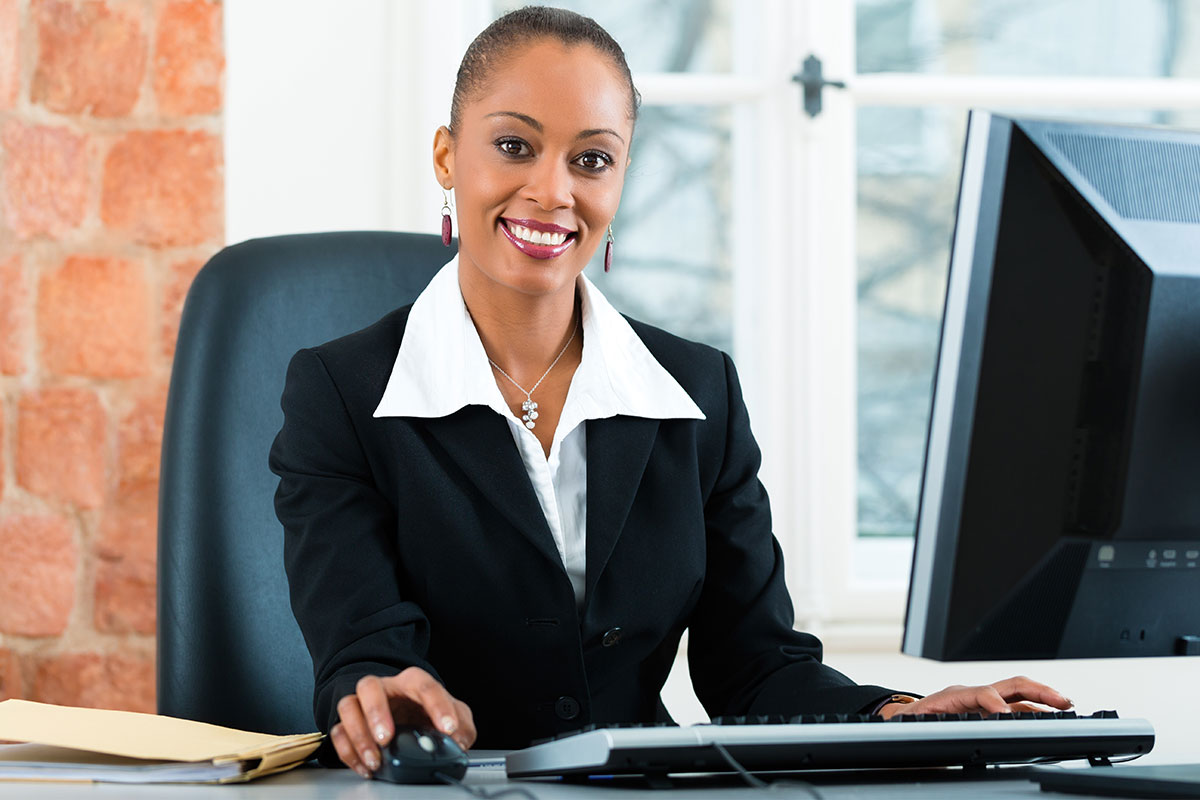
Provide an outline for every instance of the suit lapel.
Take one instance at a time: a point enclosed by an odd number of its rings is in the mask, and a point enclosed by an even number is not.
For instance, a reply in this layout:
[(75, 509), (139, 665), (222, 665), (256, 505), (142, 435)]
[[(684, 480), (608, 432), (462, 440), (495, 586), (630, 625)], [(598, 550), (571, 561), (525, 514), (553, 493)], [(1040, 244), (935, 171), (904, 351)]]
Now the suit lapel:
[(475, 486), (513, 526), (529, 539), (535, 547), (562, 568), (562, 561), (525, 467), (506, 422), (491, 409), (480, 406), (468, 406), (446, 417), (423, 420), (427, 428)]
[(619, 416), (587, 421), (586, 600), (590, 600), (596, 583), (606, 565), (624, 526), (647, 464), (658, 431), (659, 420)]

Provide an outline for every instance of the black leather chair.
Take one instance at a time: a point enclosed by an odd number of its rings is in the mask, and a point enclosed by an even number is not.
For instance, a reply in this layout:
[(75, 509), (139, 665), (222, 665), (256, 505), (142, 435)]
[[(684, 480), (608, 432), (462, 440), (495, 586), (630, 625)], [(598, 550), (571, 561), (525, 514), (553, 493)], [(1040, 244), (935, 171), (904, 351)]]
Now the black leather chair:
[(363, 328), (393, 309), (411, 302), (452, 254), (437, 236), (378, 232), (347, 232), (283, 236), (249, 241), (226, 248), (211, 259), (196, 277), (185, 302), (169, 391), (161, 463), (158, 570), (158, 711), (163, 714), (269, 733), (314, 732), (311, 661), (290, 608), (282, 557), (283, 530), (272, 509), (277, 479), (268, 469), (268, 449), (283, 420), (279, 403), (288, 362), (296, 351)]

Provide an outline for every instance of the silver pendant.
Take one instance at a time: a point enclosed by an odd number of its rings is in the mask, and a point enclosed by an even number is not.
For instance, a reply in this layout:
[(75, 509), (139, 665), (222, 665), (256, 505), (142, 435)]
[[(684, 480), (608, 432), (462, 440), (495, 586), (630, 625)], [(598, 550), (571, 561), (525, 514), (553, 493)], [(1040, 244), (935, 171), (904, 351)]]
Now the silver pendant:
[(538, 419), (538, 414), (537, 410), (538, 404), (530, 399), (523, 402), (521, 407), (524, 412), (522, 420), (527, 428), (531, 430), (537, 426), (534, 420)]

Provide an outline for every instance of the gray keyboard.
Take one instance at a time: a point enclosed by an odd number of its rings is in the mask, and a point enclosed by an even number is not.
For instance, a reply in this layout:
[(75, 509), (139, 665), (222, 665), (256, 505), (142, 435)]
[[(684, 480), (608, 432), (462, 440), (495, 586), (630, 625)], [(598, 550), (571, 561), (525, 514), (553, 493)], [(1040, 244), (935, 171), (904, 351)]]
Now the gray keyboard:
[(735, 770), (730, 758), (746, 769), (754, 772), (829, 769), (927, 767), (1041, 763), (1084, 758), (1096, 763), (1143, 755), (1152, 749), (1155, 737), (1152, 725), (1144, 719), (1122, 719), (1112, 710), (1084, 716), (1071, 712), (1021, 713), (983, 717), (977, 714), (901, 715), (888, 720), (868, 715), (808, 715), (796, 717), (722, 717), (711, 723), (683, 727), (664, 725), (624, 725), (592, 726), (510, 753), (505, 760), (509, 777), (570, 776), (727, 772)]

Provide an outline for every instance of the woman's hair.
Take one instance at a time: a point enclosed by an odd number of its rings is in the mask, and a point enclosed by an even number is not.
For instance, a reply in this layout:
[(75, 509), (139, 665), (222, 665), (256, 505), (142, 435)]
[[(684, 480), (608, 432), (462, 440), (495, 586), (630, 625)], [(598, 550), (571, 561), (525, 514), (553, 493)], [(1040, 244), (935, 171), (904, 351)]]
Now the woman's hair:
[(568, 46), (588, 43), (610, 58), (619, 72), (628, 82), (630, 97), (629, 118), (636, 122), (641, 97), (634, 84), (623, 50), (607, 31), (591, 18), (565, 9), (541, 6), (527, 6), (501, 16), (481, 32), (468, 47), (458, 70), (451, 106), (450, 131), (456, 133), (461, 117), (461, 110), (466, 101), (484, 86), (490, 74), (506, 56), (519, 46), (541, 38), (552, 38)]

